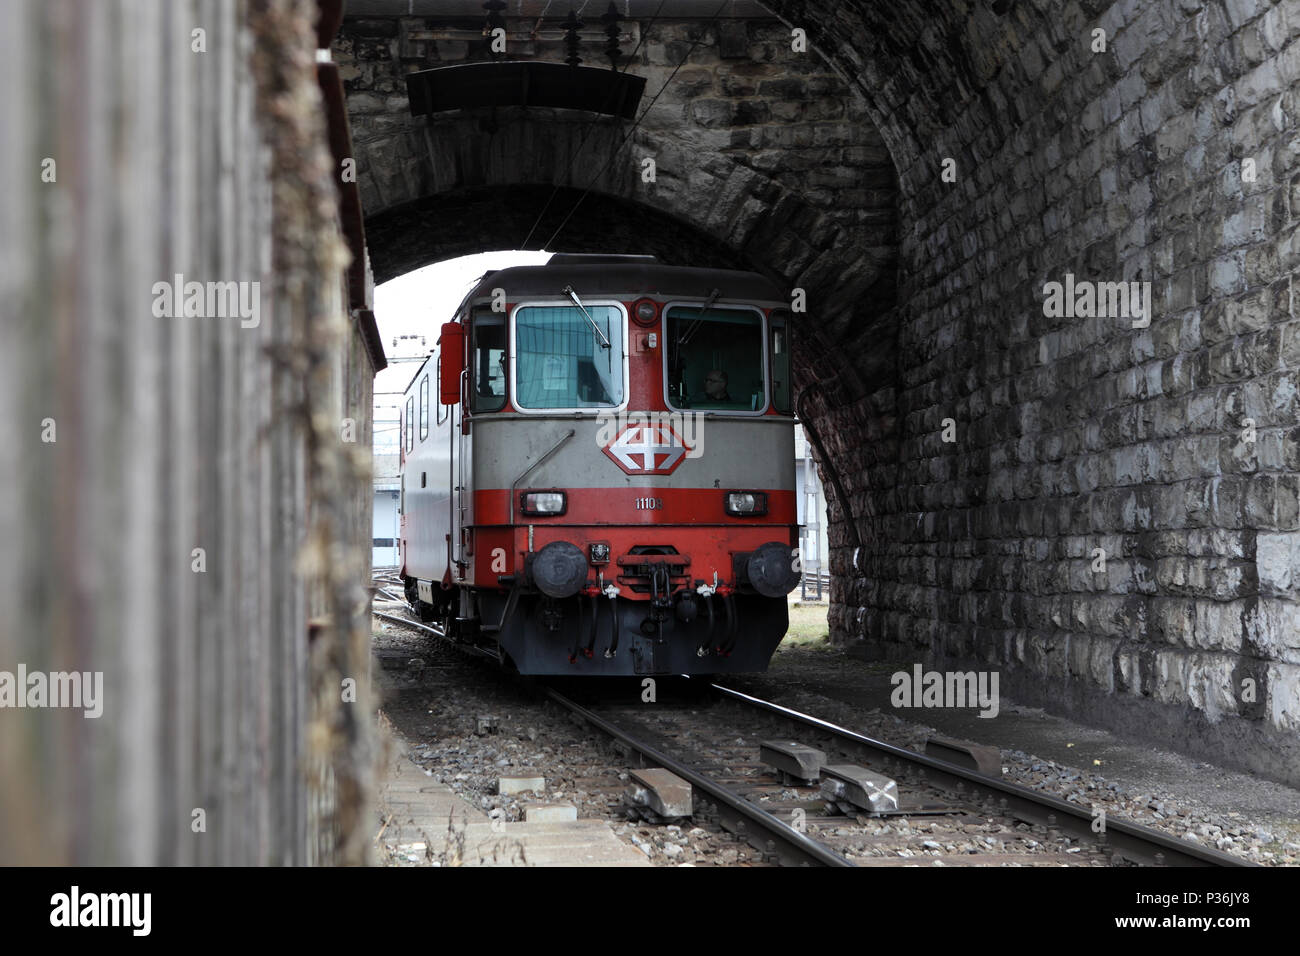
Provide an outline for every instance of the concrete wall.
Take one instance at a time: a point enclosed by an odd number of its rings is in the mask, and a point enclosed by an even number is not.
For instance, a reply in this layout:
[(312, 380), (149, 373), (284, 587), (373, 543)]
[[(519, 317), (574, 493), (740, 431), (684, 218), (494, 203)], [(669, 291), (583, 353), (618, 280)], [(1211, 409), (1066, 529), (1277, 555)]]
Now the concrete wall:
[[(345, 416), (361, 422), (356, 445), (368, 455), (371, 360), (348, 324), (335, 208), (315, 78), (314, 4), (276, 0), (257, 2), (54, 1), (7, 4), (0, 62), (7, 92), (0, 105), (6, 145), (0, 152), (0, 298), (6, 342), (0, 357), (0, 452), (7, 493), (0, 497), (0, 671), (82, 671), (103, 674), (102, 716), (88, 720), (81, 709), (0, 709), (0, 864), (286, 864), (357, 860), (352, 837), (360, 734), (352, 733), (347, 754), (329, 736), (344, 718), (335, 672), (357, 613), (364, 617), (370, 493), (363, 466), (339, 440)], [(259, 322), (234, 317), (157, 315), (155, 285), (183, 281), (259, 282)], [(334, 574), (311, 556), (321, 548), (343, 569)], [(194, 51), (194, 28), (205, 29), (204, 52)], [(41, 179), (46, 158), (55, 161), (53, 181)]]

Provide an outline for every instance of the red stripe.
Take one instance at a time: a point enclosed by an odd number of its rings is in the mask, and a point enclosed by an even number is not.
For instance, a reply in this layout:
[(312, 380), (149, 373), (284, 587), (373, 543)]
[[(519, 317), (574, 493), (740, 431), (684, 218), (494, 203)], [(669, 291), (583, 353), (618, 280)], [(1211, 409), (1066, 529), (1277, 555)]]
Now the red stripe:
[[(763, 490), (768, 496), (768, 513), (762, 516), (742, 517), (728, 515), (724, 509), (724, 491), (716, 489), (680, 488), (571, 488), (567, 489), (567, 513), (561, 516), (522, 515), (515, 498), (515, 524), (555, 525), (627, 525), (648, 526), (667, 525), (788, 526), (796, 523), (796, 504), (794, 491), (755, 489), (734, 489), (739, 490)], [(474, 491), (474, 526), (509, 525), (509, 490), (490, 489)], [(653, 499), (657, 507), (637, 507), (638, 500)]]

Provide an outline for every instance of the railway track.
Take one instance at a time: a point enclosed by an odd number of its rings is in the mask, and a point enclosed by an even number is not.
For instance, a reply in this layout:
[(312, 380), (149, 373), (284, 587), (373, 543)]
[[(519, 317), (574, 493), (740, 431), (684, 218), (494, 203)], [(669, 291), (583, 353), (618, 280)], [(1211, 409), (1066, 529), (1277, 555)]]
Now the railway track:
[[(611, 738), (644, 766), (662, 767), (693, 786), (696, 817), (719, 826), (754, 848), (765, 862), (782, 865), (857, 866), (939, 865), (1090, 866), (1250, 866), (1246, 860), (1113, 817), (1097, 819), (1090, 809), (879, 740), (718, 684), (700, 688), (696, 679), (694, 699), (684, 703), (638, 704), (580, 701), (549, 685), (544, 694), (579, 720)], [(856, 764), (897, 781), (898, 805), (880, 812), (843, 814), (813, 786), (790, 785), (758, 758), (760, 741), (775, 739), (796, 742), (825, 752), (827, 764)], [(441, 630), (405, 617), (376, 611), (375, 616), (441, 637)]]
[[(664, 767), (692, 784), (703, 796), (705, 813), (775, 862), (791, 865), (1047, 865), (1242, 866), (1251, 864), (1225, 853), (1188, 844), (1155, 830), (1109, 817), (1101, 827), (1087, 808), (877, 740), (819, 719), (713, 683), (709, 689), (719, 700), (710, 708), (643, 705), (586, 706), (551, 688), (547, 692), (552, 700), (641, 755), (648, 764)], [(775, 771), (757, 760), (759, 741), (773, 738), (793, 741), (825, 751), (828, 764), (854, 762), (898, 781), (898, 807), (883, 813), (844, 815), (827, 812), (828, 803), (817, 788), (780, 784)], [(982, 848), (959, 852), (963, 844)]]

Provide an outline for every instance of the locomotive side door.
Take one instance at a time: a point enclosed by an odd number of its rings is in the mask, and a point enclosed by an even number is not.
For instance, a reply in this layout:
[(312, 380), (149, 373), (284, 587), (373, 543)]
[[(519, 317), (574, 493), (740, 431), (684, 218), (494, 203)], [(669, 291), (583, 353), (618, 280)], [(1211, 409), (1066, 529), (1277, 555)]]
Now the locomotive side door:
[(473, 309), (469, 317), (468, 361), (460, 383), (462, 399), (453, 433), (455, 448), (453, 479), (455, 502), (453, 517), (453, 559), (465, 570), (464, 578), (473, 584), (474, 464), (473, 420), (476, 413), (500, 412), (506, 405), (505, 361), (506, 349), (506, 315), (487, 309)]
[(446, 430), (439, 433), (439, 440), (447, 443), (439, 449), (440, 467), (444, 468), (443, 477), (447, 491), (445, 506), (440, 502), (438, 517), (439, 530), (443, 539), (445, 569), (442, 580), (445, 586), (453, 586), (462, 580), (463, 555), (461, 545), (463, 529), (462, 511), (464, 496), (461, 478), (462, 446), (461, 429), (467, 417), (466, 400), (465, 340), (463, 324), (455, 322), (443, 324), (439, 345), (448, 350), (439, 355), (439, 390), (446, 416), (439, 419), (440, 426)]
[[(455, 556), (460, 568), (460, 576), (464, 577), (472, 564), (473, 545), (472, 536), (473, 512), (473, 481), (472, 462), (473, 456), (472, 433), (472, 421), (466, 417), (459, 420), (454, 436), (457, 446), (455, 457), (455, 484), (456, 496), (453, 520), (456, 538)], [(465, 384), (469, 372), (462, 379), (462, 395), (466, 394)]]
[(446, 554), (447, 568), (444, 580), (449, 586), (457, 581), (455, 545), (458, 534), (458, 530), (456, 518), (459, 494), (456, 482), (458, 458), (458, 435), (462, 411), (461, 404), (447, 405), (448, 418), (446, 438), (447, 442), (447, 485), (448, 491), (446, 521)]
[(462, 569), (465, 561), (464, 539), (465, 533), (465, 503), (467, 495), (465, 487), (464, 466), (466, 439), (464, 432), (467, 422), (464, 405), (467, 397), (464, 386), (466, 375), (461, 376), (461, 403), (453, 407), (452, 427), (449, 435), (450, 447), (449, 451), (450, 465), (449, 483), (451, 488), (449, 525), (450, 529), (452, 566), (451, 579), (455, 582), (463, 577)]

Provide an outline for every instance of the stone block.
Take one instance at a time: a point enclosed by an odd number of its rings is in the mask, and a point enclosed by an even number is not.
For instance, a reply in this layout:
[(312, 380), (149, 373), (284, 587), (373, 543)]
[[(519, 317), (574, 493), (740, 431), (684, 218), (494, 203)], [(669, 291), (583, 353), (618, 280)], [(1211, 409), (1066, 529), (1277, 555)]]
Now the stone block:
[(1286, 598), (1260, 597), (1242, 616), (1241, 628), (1252, 645), (1255, 653), (1265, 658), (1288, 663), (1300, 663), (1300, 605), (1289, 594)]
[(1300, 664), (1273, 664), (1268, 667), (1268, 713), (1269, 721), (1276, 729), (1287, 732), (1300, 732)]
[(783, 773), (783, 779), (805, 782), (815, 782), (819, 777), (821, 768), (825, 762), (825, 755), (823, 751), (792, 741), (773, 740), (760, 742), (759, 760)]
[(577, 820), (577, 810), (575, 806), (567, 804), (531, 804), (523, 808), (525, 822), (534, 823), (555, 823), (572, 822)]
[(998, 748), (940, 736), (932, 736), (927, 739), (924, 752), (926, 756), (930, 756), (981, 774), (986, 776), (1000, 777), (1002, 772), (1001, 754)]
[(1261, 594), (1283, 594), (1300, 591), (1300, 532), (1262, 533), (1256, 537), (1256, 565), (1258, 573)]
[(693, 813), (692, 789), (689, 783), (667, 770), (659, 768), (629, 770), (631, 781), (625, 790), (624, 799), (629, 806), (645, 809), (664, 819), (672, 819), (689, 816)]
[(1238, 701), (1235, 695), (1234, 676), (1235, 658), (1225, 654), (1195, 654), (1190, 658), (1187, 670), (1187, 692), (1190, 705), (1202, 711), (1211, 722), (1216, 722), (1225, 716), (1238, 713)]
[(856, 765), (827, 765), (822, 768), (821, 786), (823, 798), (837, 804), (847, 804), (868, 812), (880, 812), (898, 808), (898, 787), (894, 780)]
[(744, 59), (748, 57), (751, 38), (748, 23), (742, 20), (723, 20), (718, 24), (719, 52), (722, 59)]
[(541, 793), (545, 792), (545, 781), (543, 776), (504, 776), (499, 778), (498, 787), (498, 794), (506, 795), (530, 792)]

